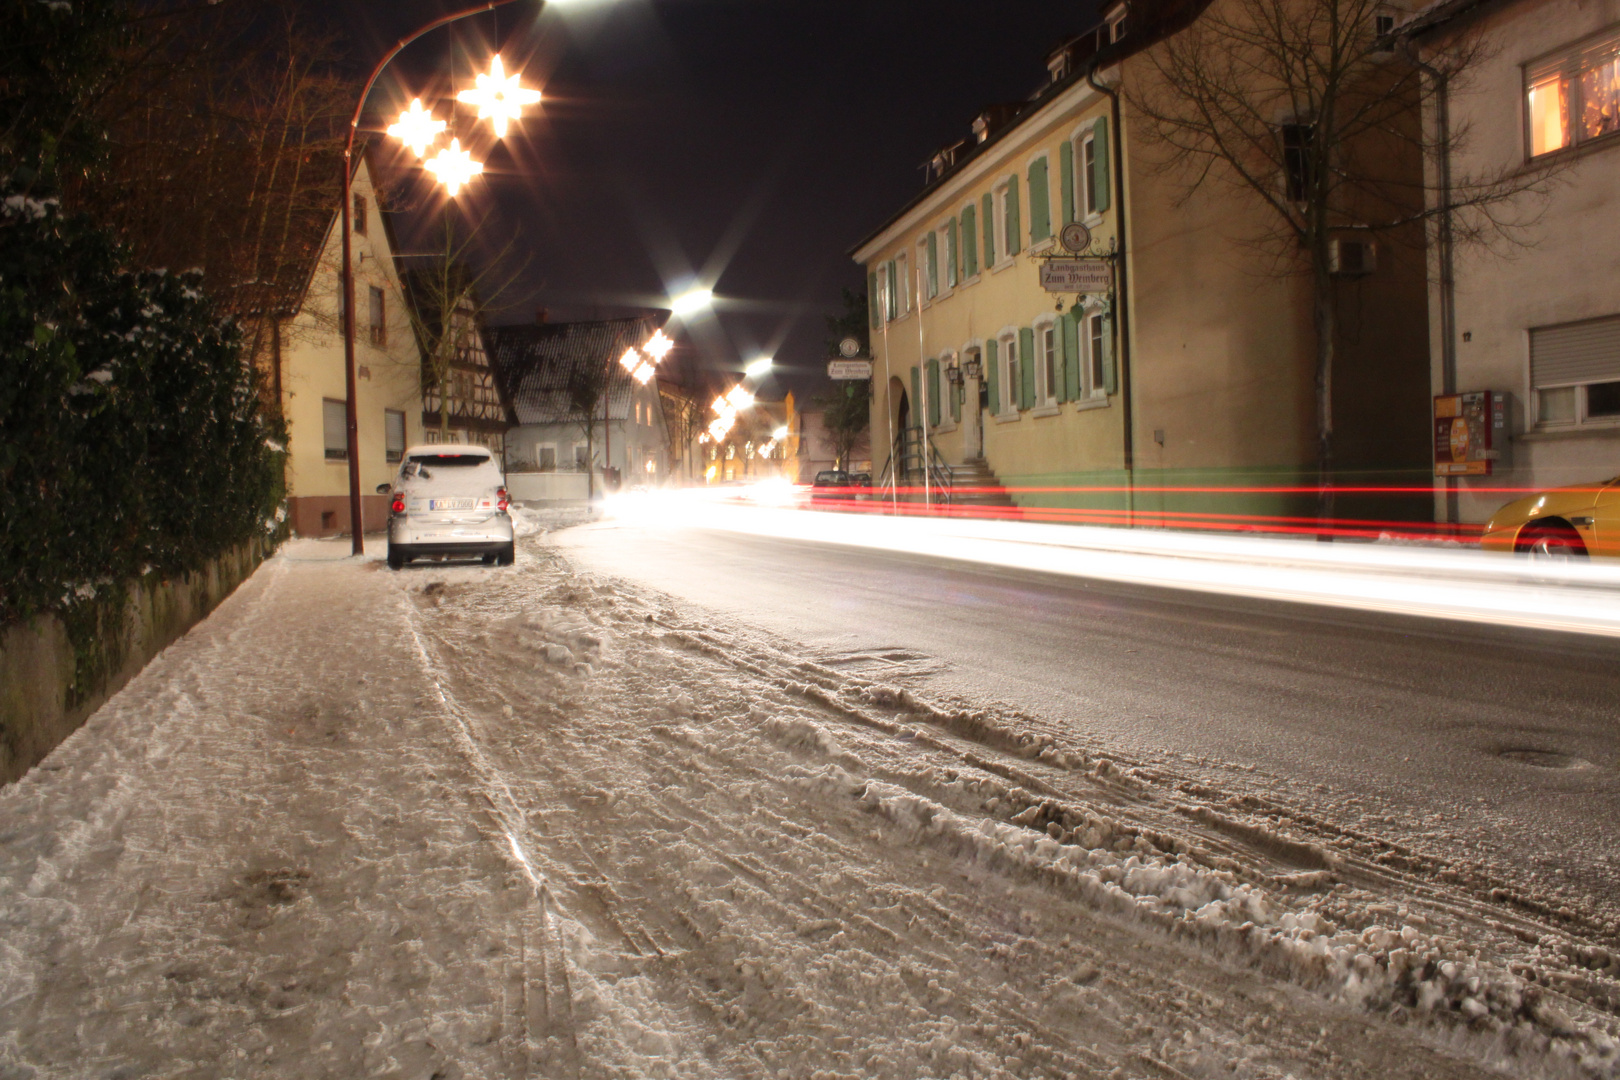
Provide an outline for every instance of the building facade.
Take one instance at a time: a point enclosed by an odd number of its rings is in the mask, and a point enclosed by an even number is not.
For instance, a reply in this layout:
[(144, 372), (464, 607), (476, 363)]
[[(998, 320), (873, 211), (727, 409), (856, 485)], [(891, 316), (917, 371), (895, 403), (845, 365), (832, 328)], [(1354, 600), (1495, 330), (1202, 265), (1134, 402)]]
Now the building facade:
[[(508, 486), (514, 497), (526, 501), (573, 502), (607, 490), (665, 483), (671, 474), (669, 431), (656, 377), (638, 379), (619, 361), (628, 349), (641, 347), (659, 328), (654, 318), (638, 317), (595, 321), (491, 327), (487, 332), (493, 351), (493, 370), (504, 401), (518, 423), (504, 438)], [(582, 410), (581, 401), (595, 402), (589, 413)]]
[[(405, 273), (402, 278), (422, 356), (422, 424), (426, 441), (483, 445), (503, 458), (505, 434), (516, 422), (501, 398), (489, 360), (486, 337), (475, 296), (463, 286), (459, 268), (453, 266)], [(447, 325), (439, 309), (453, 304)]]
[(1433, 392), (1437, 395), (1489, 390), (1506, 397), (1505, 430), (1491, 474), (1442, 481), (1436, 502), (1440, 514), (1479, 523), (1514, 496), (1497, 488), (1540, 488), (1605, 480), (1620, 474), (1620, 184), (1620, 4), (1613, 0), (1519, 0), (1496, 4), (1451, 0), (1422, 11), (1400, 30), (1437, 69), (1484, 35), (1493, 45), (1476, 58), (1447, 97), (1444, 116), (1436, 94), (1424, 120), (1434, 146), (1453, 145), (1444, 128), (1469, 134), (1445, 162), (1453, 178), (1550, 169), (1549, 195), (1526, 195), (1508, 213), (1529, 222), (1513, 239), (1511, 254), (1478, 245), (1437, 250), (1431, 265)]
[[(1208, 4), (1145, 3), (1107, 8), (1103, 22), (1048, 57), (1049, 82), (1027, 102), (985, 110), (974, 126), (974, 137), (936, 155), (926, 188), (853, 252), (868, 273), (874, 358), (873, 457), (880, 474), (917, 477), (923, 459), (948, 467), (982, 460), (1021, 504), (1070, 511), (1072, 520), (1157, 525), (1228, 515), (1256, 520), (1312, 514), (1317, 476), (1316, 368), (1310, 276), (1279, 273), (1247, 238), (1276, 229), (1259, 201), (1219, 183), (1192, 191), (1168, 170), (1131, 103), (1131, 89), (1157, 78), (1149, 50), (1193, 23)], [(1409, 254), (1387, 253), (1375, 272), (1337, 276), (1334, 293), (1343, 313), (1332, 391), (1336, 482), (1427, 486), (1429, 442), (1425, 280), (1420, 232)], [(1040, 281), (1043, 261), (1067, 253), (1060, 235), (1072, 222), (1084, 225), (1082, 257), (1090, 271), (1073, 292), (1048, 292)], [(1340, 513), (1427, 518), (1432, 509), (1422, 497), (1395, 506), (1341, 506)], [(1413, 192), (1421, 187), (1421, 160), (1412, 158)]]
[[(286, 477), (292, 531), (301, 536), (328, 536), (349, 532), (346, 366), (342, 326), (341, 217), (334, 212), (293, 310), (277, 319), (270, 362), (289, 434)], [(405, 447), (422, 442), (422, 361), (403, 300), (392, 233), (379, 206), (368, 160), (361, 154), (353, 175), (352, 249), (355, 304), (356, 405), (364, 529), (377, 530), (386, 526), (388, 497), (375, 494), (376, 486), (392, 481)]]

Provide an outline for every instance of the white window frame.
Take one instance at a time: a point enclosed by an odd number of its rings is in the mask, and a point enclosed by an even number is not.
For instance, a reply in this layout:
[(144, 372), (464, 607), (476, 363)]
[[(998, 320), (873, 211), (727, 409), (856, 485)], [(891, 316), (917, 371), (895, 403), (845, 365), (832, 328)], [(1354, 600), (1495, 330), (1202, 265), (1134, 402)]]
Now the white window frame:
[(997, 362), (1001, 367), (998, 378), (1001, 409), (996, 415), (997, 422), (1010, 422), (1018, 420), (1021, 416), (1017, 396), (1009, 394), (1009, 387), (1019, 384), (1019, 333), (1017, 327), (1005, 327), (997, 335), (998, 351)]
[[(1588, 387), (1619, 380), (1600, 380), (1595, 382), (1554, 386), (1533, 387), (1534, 429), (1544, 431), (1565, 431), (1604, 428), (1620, 426), (1620, 416), (1609, 415), (1593, 417), (1588, 413)], [(1573, 419), (1548, 421), (1541, 419), (1541, 398), (1545, 392), (1573, 389), (1575, 407)]]
[[(953, 268), (957, 278), (960, 279), (960, 236), (958, 240), (956, 266), (952, 268), (949, 245), (949, 222), (942, 222), (934, 228), (935, 241), (938, 254), (938, 291), (935, 298), (943, 298), (949, 296), (957, 285), (950, 280)], [(960, 230), (958, 223), (958, 235)]]
[(1077, 219), (1091, 226), (1101, 222), (1101, 212), (1095, 208), (1095, 191), (1093, 181), (1093, 165), (1087, 161), (1088, 152), (1095, 156), (1095, 121), (1086, 123), (1076, 130), (1071, 137), (1074, 162), (1074, 203)]
[(880, 327), (892, 321), (889, 302), (890, 286), (887, 260), (881, 260), (876, 267), (877, 289), (874, 300), (878, 305)]
[[(1063, 379), (1063, 366), (1061, 360), (1062, 344), (1059, 336), (1062, 332), (1053, 315), (1043, 314), (1034, 321), (1032, 326), (1035, 351), (1033, 367), (1036, 377), (1036, 389), (1035, 402), (1032, 413), (1037, 416), (1057, 415), (1061, 412), (1056, 381)], [(1054, 369), (1049, 373), (1047, 369), (1049, 345)]]
[[(1084, 406), (1106, 405), (1108, 401), (1108, 385), (1103, 377), (1103, 362), (1102, 349), (1108, 341), (1108, 320), (1102, 303), (1088, 303), (1081, 310), (1081, 325), (1077, 326), (1081, 359), (1081, 399), (1078, 404)], [(1099, 333), (1093, 337), (1092, 332), (1093, 326)]]
[(911, 308), (910, 302), (911, 298), (910, 286), (911, 278), (907, 253), (900, 250), (894, 260), (896, 270), (895, 275), (897, 280), (894, 284), (896, 288), (896, 321), (909, 315)]
[(927, 265), (927, 242), (928, 234), (925, 230), (915, 243), (917, 274), (917, 282), (919, 307), (926, 308), (930, 305), (936, 294), (930, 294), (928, 290)]
[[(1559, 75), (1560, 95), (1572, 95), (1565, 103), (1565, 113), (1574, 116), (1581, 108), (1579, 84), (1583, 75), (1602, 64), (1620, 61), (1620, 26), (1612, 25), (1599, 32), (1546, 54), (1523, 66), (1520, 106), (1523, 117), (1524, 156), (1527, 161), (1578, 150), (1583, 147), (1620, 138), (1620, 129), (1584, 138), (1575, 126), (1562, 133), (1567, 140), (1555, 149), (1534, 153), (1533, 124), (1530, 96), (1535, 82), (1545, 82), (1548, 75)], [(1594, 61), (1593, 56), (1608, 53), (1608, 60)]]
[(990, 268), (992, 272), (998, 272), (1014, 264), (1014, 256), (1010, 255), (1007, 233), (1007, 214), (1008, 192), (1014, 177), (1005, 176), (997, 180), (993, 188), (993, 196), (992, 203), (995, 220), (993, 224), (996, 241), (996, 263)]

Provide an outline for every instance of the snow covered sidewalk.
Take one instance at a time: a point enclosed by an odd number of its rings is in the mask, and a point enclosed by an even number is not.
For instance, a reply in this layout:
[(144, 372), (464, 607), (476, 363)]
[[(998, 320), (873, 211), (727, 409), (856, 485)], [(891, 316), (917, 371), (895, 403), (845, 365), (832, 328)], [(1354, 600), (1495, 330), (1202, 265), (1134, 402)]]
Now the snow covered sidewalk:
[(1014, 718), (962, 712), (795, 657), (790, 644), (740, 636), (613, 583), (578, 576), (543, 537), (523, 541), (513, 569), (420, 566), (395, 574), (334, 544), (294, 542), (18, 785), (0, 791), (0, 1077), (941, 1077), (1424, 1077), (1614, 1075), (1612, 957), (1543, 945), (1548, 928), (1500, 917), (1335, 848), (1245, 826), (1210, 792), (1168, 800), (1126, 763), (1019, 731)]

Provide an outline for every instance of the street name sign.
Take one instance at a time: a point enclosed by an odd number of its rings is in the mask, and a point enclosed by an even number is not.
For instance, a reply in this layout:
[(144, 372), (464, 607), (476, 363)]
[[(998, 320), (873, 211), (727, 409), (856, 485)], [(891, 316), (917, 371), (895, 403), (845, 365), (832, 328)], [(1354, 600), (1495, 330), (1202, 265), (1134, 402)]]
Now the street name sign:
[(872, 362), (868, 360), (836, 360), (828, 362), (828, 378), (835, 380), (859, 380), (870, 379), (872, 375)]
[(1112, 267), (1110, 262), (1102, 259), (1060, 259), (1048, 259), (1040, 265), (1040, 280), (1044, 290), (1055, 293), (1096, 294), (1108, 292), (1112, 286)]

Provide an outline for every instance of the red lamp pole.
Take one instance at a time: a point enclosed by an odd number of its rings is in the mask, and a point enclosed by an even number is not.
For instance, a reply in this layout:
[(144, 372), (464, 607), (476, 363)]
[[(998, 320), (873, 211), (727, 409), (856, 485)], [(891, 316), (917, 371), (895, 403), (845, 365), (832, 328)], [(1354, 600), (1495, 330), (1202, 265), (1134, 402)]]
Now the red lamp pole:
[(483, 0), (478, 4), (432, 20), (398, 42), (377, 62), (365, 84), (356, 106), (347, 135), (343, 159), (341, 216), (342, 250), (343, 327), (346, 387), (346, 428), (350, 518), (353, 555), (363, 554), (363, 516), (361, 500), (354, 328), (355, 324), (354, 287), (351, 256), (352, 208), (352, 156), (356, 133), (366, 101), (376, 81), (387, 64), (410, 43), (432, 30), (454, 21), (490, 10), (516, 0)]

